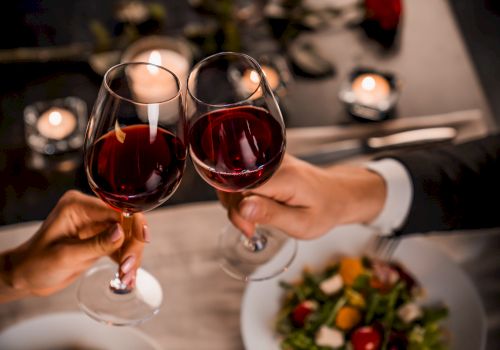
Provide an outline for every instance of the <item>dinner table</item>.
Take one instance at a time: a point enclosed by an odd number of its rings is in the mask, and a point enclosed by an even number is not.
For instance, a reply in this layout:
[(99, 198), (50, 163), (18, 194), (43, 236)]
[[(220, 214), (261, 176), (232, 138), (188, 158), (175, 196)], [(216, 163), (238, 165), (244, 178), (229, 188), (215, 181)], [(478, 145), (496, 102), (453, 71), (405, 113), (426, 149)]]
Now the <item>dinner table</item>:
[[(229, 277), (220, 269), (217, 245), (217, 236), (228, 222), (225, 210), (218, 202), (203, 202), (159, 209), (146, 214), (152, 235), (151, 242), (146, 245), (142, 266), (159, 280), (163, 290), (163, 301), (159, 314), (137, 327), (158, 343), (162, 349), (187, 350), (197, 348), (202, 349), (233, 350), (244, 349), (240, 327), (240, 318), (242, 311), (242, 296), (248, 284)], [(410, 241), (416, 239), (424, 239), (439, 249), (463, 269), (477, 288), (487, 316), (487, 327), (488, 349), (497, 349), (499, 344), (498, 334), (500, 330), (500, 310), (497, 297), (498, 287), (499, 242), (500, 230), (491, 232), (459, 233), (435, 236), (404, 238)], [(33, 297), (0, 305), (0, 331), (19, 322), (38, 316), (59, 312), (73, 312), (79, 310), (76, 295), (76, 282), (69, 287), (49, 297)], [(7, 249), (18, 245), (36, 232), (41, 222), (30, 222), (5, 227), (0, 230), (0, 245)], [(279, 278), (265, 283), (278, 283)], [(252, 282), (258, 287), (259, 282)], [(355, 227), (352, 234), (356, 234)]]
[[(400, 46), (395, 50), (385, 51), (365, 37), (361, 31), (337, 27), (318, 33), (305, 33), (298, 39), (312, 43), (326, 59), (335, 64), (335, 76), (323, 79), (307, 79), (296, 77), (290, 84), (281, 102), (286, 117), (288, 152), (300, 156), (313, 156), (326, 150), (329, 156), (321, 165), (326, 166), (333, 162), (364, 162), (380, 153), (344, 152), (346, 144), (376, 136), (431, 127), (453, 127), (458, 133), (454, 142), (480, 137), (492, 132), (497, 128), (449, 5), (446, 0), (406, 0), (404, 4), (404, 15), (400, 30)], [(240, 327), (241, 304), (246, 284), (229, 277), (218, 267), (217, 236), (228, 221), (224, 208), (217, 202), (214, 192), (199, 179), (193, 168), (188, 166), (183, 182), (167, 205), (146, 214), (152, 233), (152, 241), (145, 247), (143, 267), (159, 280), (163, 289), (163, 304), (158, 315), (138, 327), (166, 349), (244, 349)], [(0, 70), (8, 76), (25, 72), (37, 72), (34, 80), (25, 77), (10, 86), (2, 82), (0, 133), (0, 178), (4, 185), (0, 191), (0, 251), (19, 245), (35, 233), (42, 220), (63, 192), (74, 187), (89, 192), (83, 168), (79, 167), (62, 172), (49, 169), (35, 170), (28, 164), (32, 154), (25, 142), (22, 121), (23, 107), (37, 100), (79, 94), (90, 108), (95, 98), (100, 77), (90, 74), (88, 66), (80, 64), (49, 64), (44, 72), (39, 64), (0, 65)], [(424, 239), (455, 261), (473, 282), (480, 296), (487, 319), (487, 350), (500, 349), (500, 311), (498, 269), (500, 265), (500, 229), (475, 232), (453, 232), (412, 236), (404, 239)], [(393, 72), (400, 80), (401, 93), (394, 118), (383, 122), (361, 123), (352, 119), (338, 99), (338, 91), (350, 72), (359, 65)], [(49, 297), (32, 297), (0, 305), (0, 332), (17, 323), (44, 314), (79, 310), (76, 298), (76, 283)]]

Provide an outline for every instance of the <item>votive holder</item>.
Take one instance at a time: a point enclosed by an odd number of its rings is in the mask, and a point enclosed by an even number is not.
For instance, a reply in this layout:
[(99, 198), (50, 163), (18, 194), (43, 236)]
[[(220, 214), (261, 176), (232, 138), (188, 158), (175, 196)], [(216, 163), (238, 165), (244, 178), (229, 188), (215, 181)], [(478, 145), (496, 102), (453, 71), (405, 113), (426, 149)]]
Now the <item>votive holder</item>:
[(79, 149), (83, 146), (85, 131), (88, 119), (86, 103), (81, 99), (77, 97), (68, 97), (47, 101), (39, 101), (25, 107), (24, 112), (25, 136), (27, 144), (34, 151), (46, 155), (50, 155), (59, 154), (72, 151)]
[(339, 93), (339, 99), (344, 103), (348, 113), (357, 120), (364, 121), (380, 121), (392, 118), (394, 114), (395, 107), (399, 98), (400, 92), (400, 84), (395, 74), (381, 71), (369, 68), (356, 68), (349, 74), (348, 78), (341, 86)]

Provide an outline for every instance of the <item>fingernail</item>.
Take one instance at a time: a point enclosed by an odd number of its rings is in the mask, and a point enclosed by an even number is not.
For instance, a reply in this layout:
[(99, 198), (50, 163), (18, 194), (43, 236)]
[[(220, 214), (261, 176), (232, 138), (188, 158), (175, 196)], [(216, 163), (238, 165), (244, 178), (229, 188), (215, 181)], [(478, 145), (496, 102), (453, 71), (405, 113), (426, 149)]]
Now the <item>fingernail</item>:
[(110, 241), (113, 243), (117, 242), (122, 236), (123, 235), (123, 231), (120, 225), (118, 224), (116, 224), (110, 236)]
[(133, 271), (131, 271), (127, 273), (121, 278), (121, 282), (127, 285), (131, 285), (129, 284), (133, 281), (135, 274), (135, 272)]
[(135, 261), (136, 260), (134, 255), (131, 255), (127, 257), (121, 265), (121, 271), (125, 274), (129, 273), (134, 265)]
[(143, 227), (143, 238), (145, 242), (149, 243), (151, 239), (150, 233), (148, 225), (144, 224)]
[(254, 216), (256, 209), (256, 204), (250, 201), (242, 201), (241, 213), (242, 217), (246, 219), (250, 219)]

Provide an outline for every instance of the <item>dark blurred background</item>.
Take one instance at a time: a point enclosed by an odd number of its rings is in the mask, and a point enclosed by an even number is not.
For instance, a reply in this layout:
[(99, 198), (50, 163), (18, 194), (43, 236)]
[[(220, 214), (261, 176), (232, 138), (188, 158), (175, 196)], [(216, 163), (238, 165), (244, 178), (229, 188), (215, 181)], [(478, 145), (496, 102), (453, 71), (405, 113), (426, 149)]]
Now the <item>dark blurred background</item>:
[[(121, 49), (140, 36), (150, 34), (186, 35), (196, 49), (195, 59), (222, 49), (252, 51), (245, 39), (235, 39), (233, 34), (239, 30), (227, 10), (233, 1), (168, 0), (141, 3), (147, 5), (150, 12), (148, 19), (122, 20), (117, 15), (117, 8), (127, 2), (95, 0), (20, 0), (2, 2), (0, 14), (0, 49), (10, 49), (22, 47), (43, 47), (64, 46), (76, 43), (88, 44), (92, 51), (83, 50), (81, 55), (53, 62), (14, 62), (0, 63), (0, 208), (0, 225), (44, 218), (65, 190), (75, 188), (89, 192), (86, 178), (81, 165), (81, 156), (78, 152), (72, 155), (77, 161), (77, 168), (62, 170), (50, 162), (42, 169), (33, 169), (26, 165), (33, 156), (24, 139), (23, 110), (25, 106), (36, 101), (46, 100), (73, 95), (82, 98), (91, 110), (102, 78), (88, 64), (89, 54), (110, 49)], [(500, 2), (495, 0), (447, 0), (455, 17), (496, 121), (500, 121)], [(295, 34), (294, 30), (313, 30), (308, 25), (286, 22), (285, 34), (279, 23), (267, 21), (268, 27), (254, 26), (243, 10), (238, 13), (250, 29), (250, 37), (258, 35), (260, 29), (273, 39), (267, 48), (279, 52), (284, 51)], [(191, 167), (187, 172), (180, 189), (165, 205), (170, 205), (195, 201), (215, 199), (213, 191), (197, 177)], [(251, 11), (251, 6), (263, 6), (265, 1), (241, 1), (242, 8)], [(293, 73), (297, 78), (308, 73), (306, 68), (296, 67)], [(326, 67), (320, 74), (334, 75), (333, 67)], [(289, 1), (291, 7), (299, 1)], [(252, 38), (262, 44), (266, 41)]]

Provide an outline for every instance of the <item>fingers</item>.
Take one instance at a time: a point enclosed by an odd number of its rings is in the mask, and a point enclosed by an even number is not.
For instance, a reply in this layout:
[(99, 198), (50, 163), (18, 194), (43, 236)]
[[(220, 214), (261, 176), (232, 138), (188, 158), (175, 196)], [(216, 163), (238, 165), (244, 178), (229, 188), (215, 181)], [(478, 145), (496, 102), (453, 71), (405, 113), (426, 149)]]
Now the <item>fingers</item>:
[(296, 193), (300, 188), (304, 187), (304, 183), (301, 182), (301, 178), (298, 173), (309, 166), (308, 164), (290, 156), (286, 155), (280, 167), (272, 177), (268, 181), (256, 188), (249, 191), (245, 191), (242, 195), (247, 196), (254, 194), (270, 198), (282, 203), (293, 204), (293, 199), (296, 195)]
[(41, 230), (45, 232), (45, 239), (49, 240), (62, 237), (77, 237), (81, 239), (86, 239), (94, 236), (100, 233), (111, 224), (120, 221), (120, 214), (95, 197), (85, 195), (77, 191), (72, 190), (65, 193), (61, 198), (56, 206), (51, 212), (45, 221)]
[(64, 249), (60, 249), (60, 254), (64, 255), (63, 259), (70, 259), (74, 262), (85, 262), (95, 260), (103, 256), (110, 255), (117, 250), (123, 244), (124, 238), (124, 233), (120, 224), (116, 224), (111, 226), (108, 230), (101, 233), (90, 238), (83, 240), (76, 239), (64, 245)]
[(122, 247), (120, 257), (116, 259), (120, 264), (120, 277), (124, 283), (132, 286), (135, 281), (136, 273), (141, 264), (143, 255), (144, 243), (134, 238), (132, 238), (124, 243), (124, 246)]
[(123, 282), (131, 286), (135, 283), (136, 270), (140, 267), (145, 243), (149, 242), (151, 238), (149, 228), (146, 222), (143, 214), (135, 214), (133, 217), (133, 221), (131, 227), (132, 233), (130, 239), (125, 241), (120, 252), (119, 256), (114, 257), (116, 261), (120, 263), (120, 274)]
[(75, 217), (75, 222), (77, 221), (83, 225), (88, 223), (101, 222), (118, 221), (120, 218), (120, 213), (117, 211), (112, 209), (101, 200), (95, 197), (89, 196), (74, 190), (72, 190), (65, 193), (57, 205), (62, 205), (67, 215), (71, 215)]
[(245, 218), (241, 216), (239, 212), (237, 207), (231, 207), (228, 211), (228, 216), (230, 220), (236, 228), (237, 228), (244, 234), (248, 237), (252, 236), (255, 230), (255, 224), (253, 221), (245, 219)]
[(241, 202), (237, 211), (231, 218), (234, 224), (248, 235), (248, 231), (250, 227), (253, 229), (253, 223), (268, 224), (279, 229), (292, 236), (296, 237), (305, 238), (305, 232), (309, 226), (310, 216), (306, 208), (294, 207), (282, 204), (274, 200), (264, 197), (254, 195), (245, 198)]

